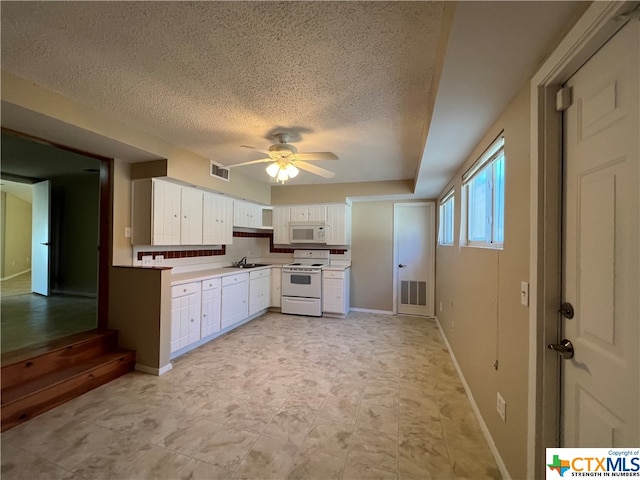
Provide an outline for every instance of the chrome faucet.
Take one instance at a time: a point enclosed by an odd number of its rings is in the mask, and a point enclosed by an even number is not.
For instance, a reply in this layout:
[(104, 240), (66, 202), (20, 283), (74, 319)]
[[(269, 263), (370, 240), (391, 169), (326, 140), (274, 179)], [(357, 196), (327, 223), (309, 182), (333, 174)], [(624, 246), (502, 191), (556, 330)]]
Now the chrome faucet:
[(245, 257), (244, 257), (235, 263), (235, 266), (240, 267), (238, 266), (245, 265), (246, 265), (247, 259), (246, 255)]

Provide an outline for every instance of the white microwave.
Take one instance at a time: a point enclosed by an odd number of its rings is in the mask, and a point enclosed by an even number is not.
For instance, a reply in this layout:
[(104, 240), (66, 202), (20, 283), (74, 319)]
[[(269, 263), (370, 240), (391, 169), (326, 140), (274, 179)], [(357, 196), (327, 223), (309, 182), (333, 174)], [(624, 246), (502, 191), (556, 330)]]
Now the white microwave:
[(326, 239), (325, 234), (327, 226), (323, 223), (301, 222), (297, 223), (292, 221), (290, 224), (289, 239), (290, 243), (311, 243), (326, 244)]

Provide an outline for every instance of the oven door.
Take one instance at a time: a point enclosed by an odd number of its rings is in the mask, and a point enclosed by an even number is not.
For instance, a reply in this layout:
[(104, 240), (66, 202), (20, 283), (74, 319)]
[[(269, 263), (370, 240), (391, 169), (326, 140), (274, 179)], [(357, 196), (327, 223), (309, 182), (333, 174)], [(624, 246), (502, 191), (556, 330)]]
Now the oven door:
[(282, 283), (281, 290), (282, 296), (294, 297), (317, 298), (321, 298), (321, 270), (309, 271), (298, 271), (284, 267), (282, 270)]

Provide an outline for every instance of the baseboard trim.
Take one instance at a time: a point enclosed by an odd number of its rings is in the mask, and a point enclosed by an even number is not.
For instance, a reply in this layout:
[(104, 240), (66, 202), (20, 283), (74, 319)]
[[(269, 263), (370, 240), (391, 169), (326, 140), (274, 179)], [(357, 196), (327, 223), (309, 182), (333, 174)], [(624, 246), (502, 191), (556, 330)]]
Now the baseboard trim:
[(355, 308), (351, 307), (349, 311), (364, 313), (379, 314), (390, 315), (394, 315), (394, 312), (390, 311), (386, 311), (370, 309)]
[(27, 270), (10, 275), (6, 277), (1, 278), (0, 281), (3, 281), (11, 279), (27, 273), (31, 271), (31, 269), (27, 269)]
[(169, 371), (172, 370), (172, 364), (170, 363), (160, 368), (150, 367), (142, 364), (136, 363), (135, 370), (145, 373), (151, 374), (153, 375), (160, 376)]
[(445, 335), (441, 325), (437, 317), (434, 317), (442, 338), (446, 346), (455, 368), (462, 383), (474, 413), (479, 423), (491, 452), (494, 457), (503, 479), (510, 480), (511, 478), (505, 464), (500, 455), (493, 439), (476, 403), (469, 386), (465, 378), (449, 343)]

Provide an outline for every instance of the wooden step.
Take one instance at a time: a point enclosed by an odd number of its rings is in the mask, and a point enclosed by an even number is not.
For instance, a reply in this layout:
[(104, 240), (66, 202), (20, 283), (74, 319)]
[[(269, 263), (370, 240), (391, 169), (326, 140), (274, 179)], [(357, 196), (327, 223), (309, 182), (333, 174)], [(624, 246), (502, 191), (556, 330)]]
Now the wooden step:
[(2, 392), (9, 388), (66, 368), (84, 361), (117, 349), (118, 332), (114, 330), (92, 330), (87, 332), (69, 336), (11, 352), (2, 355)]
[(5, 389), (3, 377), (1, 419), (1, 430), (4, 431), (93, 389), (133, 370), (135, 363), (135, 352), (128, 350), (117, 350), (113, 352), (104, 353), (89, 359), (84, 359), (79, 363), (70, 365)]

